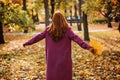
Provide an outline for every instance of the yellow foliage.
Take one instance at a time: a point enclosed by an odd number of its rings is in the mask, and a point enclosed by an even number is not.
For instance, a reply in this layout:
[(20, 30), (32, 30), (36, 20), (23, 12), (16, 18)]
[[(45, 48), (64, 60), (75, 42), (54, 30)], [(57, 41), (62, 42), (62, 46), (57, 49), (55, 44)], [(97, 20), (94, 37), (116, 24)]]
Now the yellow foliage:
[(117, 2), (117, 0), (111, 0), (112, 3), (116, 4)]
[(5, 5), (9, 3), (18, 4), (22, 4), (22, 0), (0, 0), (3, 1)]
[(9, 2), (9, 0), (0, 0), (5, 3), (5, 4)]
[(99, 42), (95, 40), (91, 40), (90, 43), (90, 45), (94, 48), (95, 52), (95, 55), (101, 55), (103, 50), (103, 46), (102, 46), (101, 42)]

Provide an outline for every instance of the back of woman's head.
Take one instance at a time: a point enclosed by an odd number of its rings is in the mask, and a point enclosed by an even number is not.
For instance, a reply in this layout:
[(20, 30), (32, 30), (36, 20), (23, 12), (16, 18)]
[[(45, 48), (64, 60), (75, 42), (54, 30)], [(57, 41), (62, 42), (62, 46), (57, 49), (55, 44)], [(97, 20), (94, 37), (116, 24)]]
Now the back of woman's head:
[(50, 27), (49, 26), (49, 30), (48, 30), (50, 35), (54, 41), (58, 41), (58, 40), (62, 39), (62, 38), (64, 35), (67, 29), (68, 25), (68, 24), (65, 18), (61, 12), (60, 11), (56, 11), (53, 15), (52, 19), (52, 23)]

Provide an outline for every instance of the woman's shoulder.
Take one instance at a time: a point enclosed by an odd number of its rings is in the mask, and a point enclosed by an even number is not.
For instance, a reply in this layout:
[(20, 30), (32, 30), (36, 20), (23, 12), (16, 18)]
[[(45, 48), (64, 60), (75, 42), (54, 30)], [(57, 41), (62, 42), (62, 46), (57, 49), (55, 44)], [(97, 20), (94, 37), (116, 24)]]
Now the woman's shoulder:
[(45, 31), (49, 31), (47, 30), (51, 27), (49, 26), (47, 26), (46, 28), (45, 26)]
[(66, 33), (68, 36), (71, 32), (72, 31), (71, 26), (68, 26), (66, 32)]
[(67, 28), (67, 32), (71, 30), (72, 30), (71, 27), (72, 26), (68, 26)]
[(45, 30), (49, 31), (48, 30), (50, 29), (51, 25), (50, 23), (48, 26), (46, 26)]

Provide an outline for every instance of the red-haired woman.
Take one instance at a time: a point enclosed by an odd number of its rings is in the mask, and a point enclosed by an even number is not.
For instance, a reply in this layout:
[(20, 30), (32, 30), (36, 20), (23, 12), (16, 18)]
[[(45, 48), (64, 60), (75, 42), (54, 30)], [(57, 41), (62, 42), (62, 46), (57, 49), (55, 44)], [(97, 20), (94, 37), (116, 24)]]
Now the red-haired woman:
[(41, 33), (36, 36), (30, 40), (24, 43), (23, 46), (25, 46), (30, 45), (39, 41), (45, 38), (46, 46), (46, 59), (47, 69), (46, 76), (46, 80), (72, 80), (72, 67), (71, 50), (71, 42), (72, 40), (79, 44), (82, 48), (92, 51), (94, 50), (93, 48), (86, 43), (80, 38), (75, 34), (74, 33), (69, 26), (65, 18), (60, 11), (56, 11), (53, 15), (52, 19), (52, 23)]

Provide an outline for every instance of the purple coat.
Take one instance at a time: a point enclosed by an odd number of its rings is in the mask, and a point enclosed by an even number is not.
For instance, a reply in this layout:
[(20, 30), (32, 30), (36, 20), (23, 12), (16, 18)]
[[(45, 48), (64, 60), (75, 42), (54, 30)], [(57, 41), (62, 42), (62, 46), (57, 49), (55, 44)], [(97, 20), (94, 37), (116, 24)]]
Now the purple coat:
[(53, 41), (51, 37), (50, 37), (48, 33), (47, 28), (43, 31), (43, 32), (39, 34), (27, 42), (23, 44), (26, 45), (30, 45), (39, 41), (45, 38), (46, 44), (46, 61), (47, 67), (46, 76), (46, 80), (72, 80), (72, 65), (71, 50), (71, 42), (72, 40), (78, 44), (80, 46), (85, 49), (89, 49), (92, 47), (87, 44), (80, 38), (75, 34), (74, 33), (70, 28), (68, 28), (63, 38), (57, 42)]

